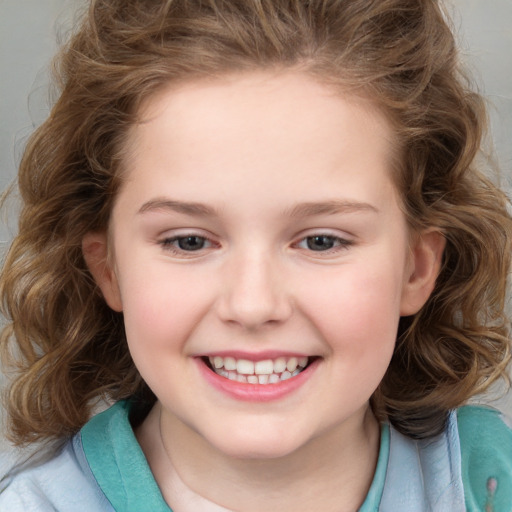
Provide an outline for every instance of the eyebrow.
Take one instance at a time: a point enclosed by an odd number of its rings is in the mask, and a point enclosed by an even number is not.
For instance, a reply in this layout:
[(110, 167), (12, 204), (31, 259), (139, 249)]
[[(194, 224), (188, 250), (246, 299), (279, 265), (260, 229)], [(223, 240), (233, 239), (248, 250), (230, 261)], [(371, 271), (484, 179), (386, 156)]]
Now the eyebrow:
[(292, 217), (309, 217), (321, 215), (331, 215), (343, 213), (369, 212), (374, 213), (379, 213), (379, 210), (374, 206), (368, 203), (355, 201), (339, 200), (330, 200), (332, 201), (318, 202), (313, 202), (301, 203), (286, 211), (285, 215)]
[[(369, 212), (374, 213), (380, 212), (376, 207), (368, 203), (362, 202), (342, 200), (332, 200), (321, 202), (311, 202), (301, 203), (291, 208), (284, 211), (284, 215), (288, 217), (309, 217), (323, 215), (331, 215), (343, 213)], [(201, 203), (191, 202), (186, 202), (163, 198), (155, 198), (143, 204), (137, 213), (141, 214), (153, 211), (164, 211), (168, 210), (187, 215), (203, 217), (219, 215), (214, 208)]]
[(217, 214), (215, 209), (201, 203), (190, 202), (185, 202), (162, 198), (155, 198), (143, 204), (138, 213), (142, 214), (150, 211), (169, 210), (188, 215), (205, 217), (206, 216), (213, 216)]

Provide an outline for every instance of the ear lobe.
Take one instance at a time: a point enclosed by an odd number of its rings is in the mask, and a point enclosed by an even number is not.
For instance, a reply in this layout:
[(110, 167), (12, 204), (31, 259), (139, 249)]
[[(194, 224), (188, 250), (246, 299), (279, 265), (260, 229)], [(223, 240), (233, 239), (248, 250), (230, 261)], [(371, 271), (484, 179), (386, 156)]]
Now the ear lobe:
[(87, 233), (82, 240), (82, 250), (85, 261), (96, 283), (101, 290), (107, 304), (114, 310), (118, 312), (122, 311), (122, 303), (116, 274), (109, 261), (108, 254), (108, 244), (107, 235), (103, 233)]
[(441, 268), (443, 252), (446, 244), (446, 240), (440, 231), (428, 230), (419, 234), (411, 250), (409, 271), (402, 292), (400, 316), (406, 316), (413, 315), (419, 311), (427, 301), (433, 290)]

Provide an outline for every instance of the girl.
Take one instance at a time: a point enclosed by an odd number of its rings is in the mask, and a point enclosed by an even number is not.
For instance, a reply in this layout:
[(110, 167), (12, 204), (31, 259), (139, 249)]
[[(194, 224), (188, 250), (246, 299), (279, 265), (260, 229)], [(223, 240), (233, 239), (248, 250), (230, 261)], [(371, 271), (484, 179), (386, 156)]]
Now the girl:
[[(19, 232), (4, 263), (1, 285), (5, 316), (10, 320), (2, 335), (3, 360), (18, 371), (7, 396), (10, 436), (19, 446), (43, 440), (52, 444), (38, 460), (19, 465), (4, 480), (0, 509), (12, 511), (314, 511), (510, 511), (512, 507), (512, 431), (495, 410), (461, 405), (505, 374), (510, 357), (509, 325), (504, 308), (512, 229), (505, 196), (481, 173), (475, 159), (481, 143), (484, 114), (481, 97), (469, 91), (459, 70), (453, 38), (437, 0), (95, 0), (57, 62), (61, 94), (47, 121), (30, 140), (20, 167), (19, 183), (23, 204)], [(89, 420), (100, 398), (115, 404)]]

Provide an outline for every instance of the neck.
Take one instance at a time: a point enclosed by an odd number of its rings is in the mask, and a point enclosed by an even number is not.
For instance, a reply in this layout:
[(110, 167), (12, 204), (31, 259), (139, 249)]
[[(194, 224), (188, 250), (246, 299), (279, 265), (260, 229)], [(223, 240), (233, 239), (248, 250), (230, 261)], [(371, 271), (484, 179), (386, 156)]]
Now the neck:
[(379, 448), (379, 426), (369, 408), (362, 410), (359, 415), (316, 438), (284, 457), (265, 459), (243, 459), (227, 456), (208, 444), (206, 440), (179, 421), (163, 421), (158, 403), (137, 432), (137, 436), (157, 482), (167, 503), (177, 512), (215, 512), (225, 510), (233, 510), (247, 512), (260, 512), (264, 510), (279, 510), (283, 512), (305, 510), (339, 511), (341, 503), (344, 511), (357, 510), (363, 502), (371, 484), (376, 467)]

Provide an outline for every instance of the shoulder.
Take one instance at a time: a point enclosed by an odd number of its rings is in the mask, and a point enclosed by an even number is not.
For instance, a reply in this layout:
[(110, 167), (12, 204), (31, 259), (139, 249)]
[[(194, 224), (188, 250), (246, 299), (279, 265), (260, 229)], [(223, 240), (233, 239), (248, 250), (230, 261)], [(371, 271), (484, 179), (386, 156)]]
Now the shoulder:
[(0, 510), (8, 510), (12, 512), (25, 512), (29, 510), (60, 512), (84, 512), (94, 510), (105, 512), (109, 512), (113, 510), (96, 483), (88, 467), (84, 457), (79, 435), (70, 440), (58, 454), (41, 464), (34, 466), (28, 466), (8, 477), (0, 494)]
[(463, 486), (467, 507), (469, 511), (489, 510), (495, 512), (512, 511), (512, 423), (500, 412), (492, 408), (480, 406), (464, 406), (457, 411), (457, 420), (460, 442)]

